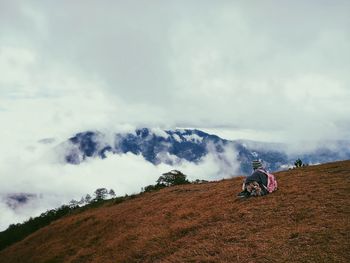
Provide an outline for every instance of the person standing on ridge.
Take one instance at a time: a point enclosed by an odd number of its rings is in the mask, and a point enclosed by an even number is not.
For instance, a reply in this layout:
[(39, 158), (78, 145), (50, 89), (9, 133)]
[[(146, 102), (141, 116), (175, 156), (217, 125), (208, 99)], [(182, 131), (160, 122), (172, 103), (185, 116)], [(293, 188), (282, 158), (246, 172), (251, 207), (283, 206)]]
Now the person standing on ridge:
[(238, 194), (238, 198), (239, 197), (262, 196), (268, 194), (269, 192), (267, 188), (268, 184), (268, 177), (267, 172), (264, 168), (261, 161), (259, 160), (253, 160), (252, 163), (253, 173), (249, 176), (246, 177), (242, 186), (242, 190), (243, 191)]

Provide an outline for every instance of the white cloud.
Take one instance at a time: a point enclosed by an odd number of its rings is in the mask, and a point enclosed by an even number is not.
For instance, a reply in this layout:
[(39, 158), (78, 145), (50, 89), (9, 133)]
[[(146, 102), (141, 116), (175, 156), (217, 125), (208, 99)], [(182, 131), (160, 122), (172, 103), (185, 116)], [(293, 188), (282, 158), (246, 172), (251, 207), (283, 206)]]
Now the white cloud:
[[(38, 215), (48, 209), (54, 208), (64, 203), (66, 204), (72, 199), (79, 199), (87, 193), (91, 194), (99, 187), (113, 188), (117, 195), (139, 193), (142, 187), (155, 183), (160, 175), (173, 169), (178, 169), (188, 175), (188, 179), (193, 180), (198, 179), (215, 180), (229, 177), (235, 175), (239, 167), (237, 163), (222, 163), (218, 160), (219, 156), (213, 151), (197, 164), (185, 161), (175, 162), (173, 166), (164, 164), (154, 165), (144, 159), (141, 155), (127, 154), (118, 155), (109, 154), (106, 159), (92, 158), (87, 160), (79, 165), (64, 164), (58, 160), (52, 144), (35, 143), (19, 152), (13, 151), (2, 157), (2, 162), (0, 168), (0, 193), (4, 195), (14, 193), (32, 193), (42, 197), (31, 200), (28, 204), (14, 210), (5, 205), (5, 201), (0, 199), (1, 209), (0, 225), (2, 229), (11, 223), (20, 222), (29, 217)], [(225, 153), (221, 153), (220, 159), (235, 160), (235, 154), (230, 148)]]
[(204, 139), (196, 134), (192, 134), (190, 135), (184, 135), (184, 138), (188, 141), (196, 142), (200, 142)]
[[(60, 98), (55, 115), (68, 122), (71, 115), (78, 115), (78, 124), (89, 122), (91, 127), (132, 122), (132, 126), (181, 127), (185, 126), (214, 128), (220, 126), (244, 130), (264, 131), (280, 141), (299, 140), (307, 137), (321, 139), (333, 137), (342, 138), (349, 137), (347, 124), (349, 113), (347, 102), (350, 96), (348, 74), (350, 53), (347, 47), (350, 39), (347, 25), (350, 21), (346, 11), (350, 8), (346, 1), (332, 5), (310, 1), (306, 3), (277, 3), (273, 1), (265, 3), (225, 2), (202, 2), (201, 6), (191, 1), (173, 3), (157, 2), (150, 4), (142, 1), (125, 3), (110, 1), (103, 3), (62, 1), (56, 4), (15, 2), (4, 6), (1, 26), (0, 67), (3, 74), (0, 80), (0, 92), (2, 100), (21, 97), (15, 103), (17, 107), (34, 98), (44, 98), (50, 105), (54, 99)], [(47, 105), (38, 104), (40, 111), (47, 111)], [(250, 139), (247, 132), (242, 139)], [(83, 103), (89, 96), (89, 105)]]
[(157, 128), (152, 128), (150, 129), (153, 134), (157, 136), (162, 137), (166, 139), (169, 138), (169, 134), (164, 131), (163, 129)]
[(182, 141), (181, 137), (177, 134), (173, 134), (172, 137), (178, 142), (182, 142)]
[[(80, 131), (101, 129), (112, 140), (112, 132), (131, 130), (135, 127), (155, 127), (166, 128), (183, 127), (204, 128), (230, 139), (248, 139), (278, 142), (299, 143), (307, 140), (346, 139), (350, 137), (350, 109), (347, 105), (350, 98), (350, 64), (349, 3), (345, 1), (328, 2), (312, 1), (283, 2), (275, 1), (202, 1), (200, 6), (197, 1), (153, 1), (106, 1), (102, 3), (95, 1), (25, 2), (24, 1), (0, 1), (0, 122), (3, 126), (0, 130), (0, 147), (1, 192), (10, 192), (17, 188), (44, 191), (45, 187), (40, 180), (47, 180), (46, 176), (59, 177), (51, 181), (60, 188), (64, 183), (83, 184), (84, 191), (101, 181), (93, 179), (84, 185), (82, 171), (92, 177), (103, 164), (109, 169), (117, 169), (128, 175), (130, 167), (123, 163), (115, 156), (106, 162), (92, 161), (78, 168), (61, 167), (47, 161), (45, 145), (37, 146), (36, 141), (46, 138), (55, 138), (57, 143)], [(216, 156), (212, 156), (200, 166), (187, 165), (190, 173), (200, 174), (204, 165), (210, 171), (221, 170), (212, 164)], [(150, 174), (161, 171), (145, 164), (136, 158), (127, 156)], [(127, 182), (119, 181), (119, 189), (134, 189)], [(113, 182), (106, 169), (105, 182)], [(77, 189), (67, 187), (67, 197)], [(135, 189), (146, 181), (135, 182)]]

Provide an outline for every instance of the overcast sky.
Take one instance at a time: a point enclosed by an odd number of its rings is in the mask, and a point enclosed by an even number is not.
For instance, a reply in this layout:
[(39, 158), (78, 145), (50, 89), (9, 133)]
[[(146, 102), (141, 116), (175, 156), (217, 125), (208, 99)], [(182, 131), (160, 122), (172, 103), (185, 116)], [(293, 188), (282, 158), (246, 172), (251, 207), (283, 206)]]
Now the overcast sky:
[(231, 131), (241, 138), (284, 141), (299, 139), (334, 139), (349, 138), (350, 122), (350, 79), (350, 1), (114, 1), (0, 1), (0, 118), (12, 131), (20, 129), (30, 135), (53, 137), (63, 133), (68, 134), (84, 129), (106, 127), (118, 124), (165, 127), (192, 127)]
[[(167, 128), (183, 127), (198, 128), (217, 133), (227, 139), (247, 139), (295, 143), (307, 140), (350, 139), (350, 1), (276, 1), (207, 1), (203, 0), (149, 1), (87, 1), (32, 1), (0, 0), (0, 162), (0, 194), (18, 189), (24, 191), (29, 184), (36, 191), (52, 193), (60, 185), (72, 183), (70, 175), (79, 174), (74, 181), (79, 188), (80, 175), (99, 173), (102, 164), (96, 163), (81, 169), (53, 166), (49, 157), (42, 161), (44, 151), (34, 143), (43, 138), (56, 138), (57, 143), (76, 133), (88, 129), (112, 131), (127, 127), (141, 126)], [(101, 173), (99, 181), (118, 186), (123, 182), (111, 180), (108, 171), (125, 162), (114, 157)], [(140, 164), (139, 171), (150, 170), (149, 184), (163, 169), (149, 168), (148, 164)], [(42, 183), (50, 172), (52, 177), (62, 174), (62, 182), (55, 181), (49, 186)], [(90, 191), (96, 184), (96, 178), (92, 178), (80, 191)], [(7, 219), (0, 219), (0, 228), (10, 222), (13, 215), (10, 210)], [(147, 181), (138, 182), (127, 191), (133, 191)], [(134, 167), (135, 160), (130, 156), (130, 167)], [(28, 170), (32, 181), (23, 177)], [(73, 197), (74, 188), (66, 198)], [(121, 186), (116, 193), (125, 192)]]

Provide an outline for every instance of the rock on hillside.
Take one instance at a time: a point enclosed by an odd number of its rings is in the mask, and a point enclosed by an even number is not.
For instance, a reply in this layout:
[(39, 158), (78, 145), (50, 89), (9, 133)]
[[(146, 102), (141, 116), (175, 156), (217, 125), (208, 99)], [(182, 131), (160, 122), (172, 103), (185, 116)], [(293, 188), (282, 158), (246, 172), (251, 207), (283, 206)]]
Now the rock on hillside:
[(70, 215), (55, 222), (0, 252), (0, 261), (8, 263), (15, 262), (191, 262), (350, 262), (350, 160), (317, 166), (313, 166), (276, 173), (280, 189), (276, 192), (265, 197), (236, 200), (235, 195), (240, 189), (242, 178), (237, 178), (215, 182), (171, 187), (155, 192), (145, 193), (119, 204), (108, 204), (103, 207), (88, 210), (79, 214)]

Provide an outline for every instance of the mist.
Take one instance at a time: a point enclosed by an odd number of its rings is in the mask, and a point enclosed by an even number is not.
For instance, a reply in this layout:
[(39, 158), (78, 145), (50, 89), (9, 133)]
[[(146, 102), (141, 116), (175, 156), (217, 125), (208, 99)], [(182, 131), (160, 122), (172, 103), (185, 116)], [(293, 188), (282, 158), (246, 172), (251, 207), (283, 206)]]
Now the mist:
[[(155, 184), (157, 179), (164, 173), (174, 169), (182, 171), (191, 182), (197, 179), (206, 180), (219, 180), (237, 175), (239, 164), (235, 159), (236, 154), (231, 148), (227, 148), (220, 156), (212, 149), (198, 164), (186, 161), (177, 162), (172, 166), (162, 163), (156, 166), (147, 161), (140, 155), (135, 155), (131, 153), (123, 154), (108, 154), (106, 159), (94, 158), (88, 159), (78, 165), (63, 163), (59, 155), (63, 151), (59, 144), (38, 142), (25, 148), (19, 156), (2, 156), (3, 163), (0, 168), (0, 191), (1, 195), (0, 202), (0, 230), (4, 230), (10, 224), (21, 222), (31, 217), (39, 215), (49, 209), (56, 208), (63, 204), (68, 204), (71, 199), (79, 200), (87, 194), (93, 195), (95, 190), (102, 187), (114, 190), (117, 196), (123, 196), (127, 194), (136, 194), (140, 192), (141, 188), (151, 184)], [(35, 198), (30, 198), (26, 203), (14, 208), (8, 205), (6, 195), (15, 193), (27, 193), (34, 194)], [(227, 160), (227, 162), (220, 162), (218, 158)]]
[[(350, 74), (350, 15), (350, 1), (204, 1), (128, 1), (10, 1), (0, 0), (0, 122), (2, 126), (0, 130), (0, 230), (10, 223), (14, 223), (92, 192), (99, 187), (113, 188), (119, 195), (139, 192), (141, 187), (153, 183), (164, 172), (177, 168), (188, 175), (190, 179), (210, 179), (215, 180), (235, 174), (237, 165), (229, 162), (222, 167), (215, 161), (218, 156), (213, 152), (196, 165), (184, 162), (178, 167), (148, 164), (141, 156), (125, 155), (113, 155), (104, 160), (92, 159), (78, 166), (58, 162), (52, 149), (78, 132), (90, 130), (99, 130), (106, 134), (132, 130), (136, 127), (153, 127), (161, 129), (196, 128), (216, 134), (225, 139), (284, 143), (288, 152), (310, 151), (331, 141), (348, 140), (350, 136)], [(3, 198), (7, 193), (36, 193), (39, 197), (18, 210), (9, 210)], [(233, 160), (236, 153), (227, 149), (224, 159)]]

